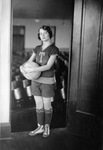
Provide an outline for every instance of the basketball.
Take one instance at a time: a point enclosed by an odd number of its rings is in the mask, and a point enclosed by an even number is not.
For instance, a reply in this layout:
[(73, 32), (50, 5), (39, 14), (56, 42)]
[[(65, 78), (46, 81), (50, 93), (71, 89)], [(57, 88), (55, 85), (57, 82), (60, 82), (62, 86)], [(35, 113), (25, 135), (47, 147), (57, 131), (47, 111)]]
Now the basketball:
[(37, 63), (33, 62), (28, 62), (24, 63), (21, 67), (20, 65), (20, 70), (26, 79), (27, 78), (29, 80), (34, 80), (38, 78), (39, 78), (39, 77), (41, 73), (42, 72), (36, 71), (38, 72), (32, 71), (34, 72), (28, 72), (28, 68), (30, 71), (30, 68), (34, 68), (39, 66)]

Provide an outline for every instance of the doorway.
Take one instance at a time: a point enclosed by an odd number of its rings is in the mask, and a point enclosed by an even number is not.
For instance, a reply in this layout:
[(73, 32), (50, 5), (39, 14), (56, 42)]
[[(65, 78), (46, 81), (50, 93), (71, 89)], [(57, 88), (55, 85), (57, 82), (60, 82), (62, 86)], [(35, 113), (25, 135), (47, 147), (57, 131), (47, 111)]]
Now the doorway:
[[(68, 0), (65, 2), (67, 3), (63, 3), (61, 8), (60, 9), (59, 15), (55, 16), (49, 16), (50, 18), (47, 17), (47, 15), (43, 9), (42, 12), (43, 15), (43, 11), (46, 16), (45, 18), (39, 19), (39, 22), (35, 22), (35, 18), (39, 17), (37, 15), (34, 19), (30, 18), (19, 18), (21, 15), (18, 18), (15, 14), (17, 10), (15, 5), (13, 8), (15, 27), (17, 23), (18, 24), (19, 24), (19, 29), (17, 29), (18, 27), (16, 27), (13, 32), (20, 32), (20, 35), (16, 34), (18, 33), (13, 33), (13, 42), (12, 67), (11, 96), (11, 132), (15, 132), (32, 130), (37, 127), (36, 126), (36, 122), (35, 103), (33, 96), (31, 94), (30, 89), (31, 81), (26, 80), (21, 74), (20, 71), (19, 67), (30, 57), (32, 49), (36, 46), (35, 45), (39, 44), (37, 38), (37, 32), (39, 28), (42, 24), (47, 24), (53, 28), (54, 27), (54, 31), (55, 35), (53, 38), (55, 45), (59, 47), (60, 53), (59, 57), (55, 63), (55, 74), (57, 82), (56, 87), (55, 96), (52, 100), (53, 111), (53, 115), (51, 124), (51, 128), (62, 128), (66, 127), (66, 111), (68, 100), (67, 102), (68, 96), (67, 98), (68, 88), (68, 67), (70, 62), (69, 57), (70, 57), (69, 53), (71, 48), (71, 32), (72, 28), (73, 10), (73, 0), (72, 2), (68, 2)], [(62, 9), (66, 7), (71, 11), (67, 13), (66, 13), (67, 9)], [(52, 6), (57, 5), (57, 4), (51, 1)], [(65, 18), (62, 17), (63, 13), (65, 17)], [(67, 17), (66, 18), (66, 14), (69, 14)], [(48, 4), (47, 8), (50, 7)], [(58, 5), (60, 7), (61, 4)]]

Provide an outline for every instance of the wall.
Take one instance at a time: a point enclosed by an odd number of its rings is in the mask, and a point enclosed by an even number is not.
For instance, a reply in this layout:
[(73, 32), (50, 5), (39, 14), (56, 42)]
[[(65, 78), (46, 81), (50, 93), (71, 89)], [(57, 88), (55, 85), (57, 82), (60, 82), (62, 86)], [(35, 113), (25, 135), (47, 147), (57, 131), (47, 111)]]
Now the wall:
[(6, 4), (6, 0), (4, 0), (2, 3), (2, 8), (0, 14), (0, 33), (1, 37), (0, 42), (0, 115), (2, 112), (3, 116), (0, 117), (0, 122), (8, 122), (9, 120), (9, 106), (10, 90), (10, 16), (11, 18), (10, 10), (11, 12), (10, 8), (11, 8), (10, 4), (10, 0)]
[(1, 0), (0, 3), (0, 138), (8, 137), (10, 136), (10, 104), (10, 29), (11, 11), (11, 0)]
[(56, 26), (56, 41), (55, 41), (57, 46), (61, 49), (59, 50), (66, 50), (68, 51), (70, 47), (71, 35), (71, 20), (57, 20), (51, 19), (53, 20), (45, 19), (40, 20), (40, 22), (35, 22), (35, 20), (33, 19), (14, 19), (13, 21), (13, 25), (20, 25), (18, 26), (22, 25), (25, 26), (26, 31), (25, 32), (25, 48), (26, 50), (34, 48), (37, 44), (40, 44), (40, 42), (37, 37), (39, 27), (44, 24), (52, 26)]

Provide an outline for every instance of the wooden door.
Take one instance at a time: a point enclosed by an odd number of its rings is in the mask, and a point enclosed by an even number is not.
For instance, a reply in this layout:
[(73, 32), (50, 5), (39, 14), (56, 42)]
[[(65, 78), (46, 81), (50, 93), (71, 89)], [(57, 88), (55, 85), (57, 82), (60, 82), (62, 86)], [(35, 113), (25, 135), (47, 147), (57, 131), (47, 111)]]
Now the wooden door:
[(19, 52), (23, 53), (24, 51), (24, 36), (22, 35), (13, 35), (13, 52), (14, 54), (18, 54), (18, 52)]
[(100, 132), (101, 116), (101, 102), (103, 106), (103, 93), (103, 80), (103, 47), (102, 40), (103, 34), (103, 18), (102, 5), (101, 1), (85, 0), (75, 0), (74, 10), (73, 31), (72, 47), (71, 52), (71, 64), (70, 69), (71, 73), (70, 74), (69, 95), (68, 99), (69, 103), (68, 108), (68, 129), (74, 134), (76, 134), (80, 136), (87, 137), (97, 138)]
[(25, 36), (25, 27), (23, 26), (14, 26), (13, 29), (13, 54), (22, 55), (24, 52), (24, 46), (25, 42), (24, 44)]

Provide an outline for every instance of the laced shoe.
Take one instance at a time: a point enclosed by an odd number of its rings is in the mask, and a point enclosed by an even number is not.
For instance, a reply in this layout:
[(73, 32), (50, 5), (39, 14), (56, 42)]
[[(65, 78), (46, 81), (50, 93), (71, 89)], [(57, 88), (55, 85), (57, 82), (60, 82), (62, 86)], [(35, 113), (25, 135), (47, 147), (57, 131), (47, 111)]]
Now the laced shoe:
[(30, 136), (35, 136), (35, 135), (43, 133), (44, 129), (43, 125), (38, 125), (38, 128), (37, 128), (29, 133)]
[(50, 134), (50, 127), (47, 123), (44, 128), (43, 137), (48, 137)]

